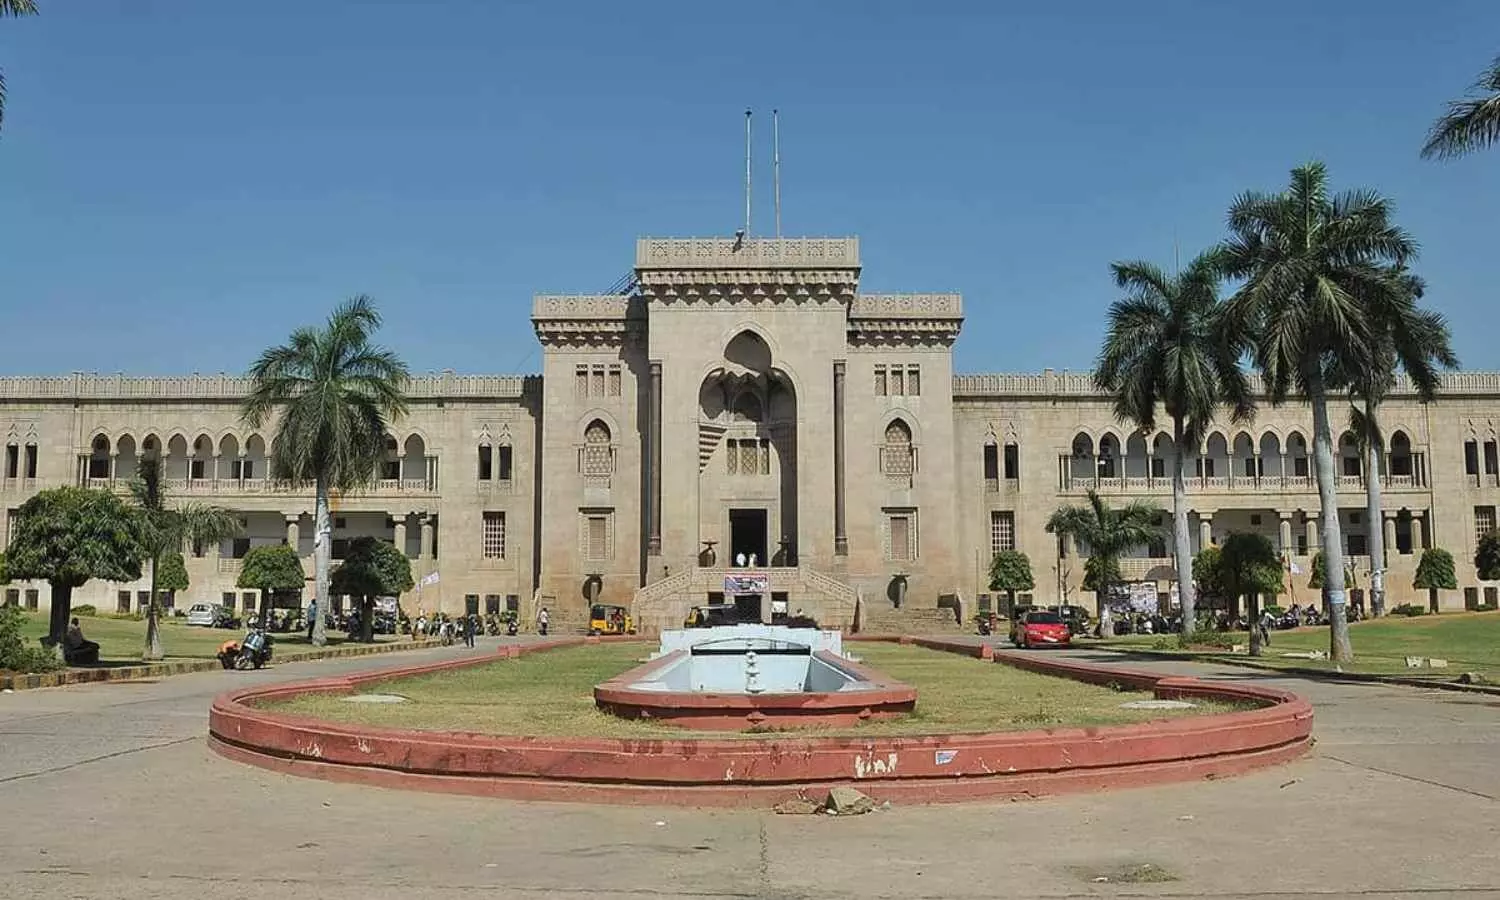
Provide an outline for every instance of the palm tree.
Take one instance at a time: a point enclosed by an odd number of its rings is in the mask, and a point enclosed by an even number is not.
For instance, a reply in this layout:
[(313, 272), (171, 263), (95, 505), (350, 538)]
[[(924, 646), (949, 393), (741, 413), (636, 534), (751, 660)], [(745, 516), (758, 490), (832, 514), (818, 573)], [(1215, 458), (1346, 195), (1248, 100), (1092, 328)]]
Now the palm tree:
[[(34, 0), (0, 0), (0, 19), (7, 16), (18, 17), (28, 15), (37, 15), (38, 11)], [(5, 92), (5, 85), (3, 73), (0, 73), (0, 123), (3, 123)]]
[(1316, 162), (1293, 169), (1288, 190), (1274, 194), (1247, 192), (1235, 200), (1227, 216), (1231, 236), (1225, 244), (1225, 274), (1246, 280), (1226, 305), (1226, 327), (1250, 340), (1252, 364), (1264, 375), (1266, 393), (1273, 404), (1282, 404), (1294, 390), (1312, 406), (1313, 453), (1320, 500), (1323, 552), (1327, 564), (1330, 605), (1330, 656), (1338, 662), (1352, 659), (1344, 603), (1344, 555), (1339, 525), (1328, 396), (1333, 376), (1375, 363), (1385, 334), (1391, 333), (1397, 359), (1412, 372), (1430, 369), (1430, 361), (1413, 350), (1414, 301), (1398, 269), (1418, 253), (1411, 236), (1391, 222), (1391, 202), (1368, 190), (1328, 196), (1326, 167)]
[(1127, 297), (1110, 305), (1108, 331), (1094, 374), (1095, 385), (1113, 396), (1115, 416), (1144, 430), (1154, 430), (1159, 405), (1171, 419), (1176, 460), (1172, 471), (1174, 551), (1184, 634), (1191, 634), (1196, 618), (1186, 491), (1188, 456), (1196, 451), (1221, 402), (1231, 403), (1235, 420), (1249, 418), (1252, 408), (1248, 383), (1238, 364), (1245, 348), (1221, 327), (1222, 305), (1216, 295), (1221, 278), (1218, 250), (1201, 253), (1182, 271), (1170, 277), (1152, 263), (1137, 261), (1112, 264), (1116, 286), (1127, 291)]
[(1441, 314), (1416, 309), (1415, 304), (1424, 294), (1425, 282), (1419, 277), (1398, 269), (1392, 273), (1403, 287), (1407, 300), (1396, 308), (1404, 322), (1399, 329), (1391, 327), (1379, 336), (1374, 357), (1352, 371), (1338, 373), (1334, 382), (1348, 384), (1351, 399), (1350, 426), (1365, 458), (1366, 516), (1368, 524), (1368, 546), (1371, 562), (1371, 606), (1377, 615), (1384, 610), (1384, 578), (1385, 552), (1379, 463), (1384, 451), (1385, 440), (1378, 416), (1378, 408), (1395, 383), (1396, 368), (1401, 361), (1394, 344), (1399, 331), (1409, 346), (1405, 357), (1424, 360), (1427, 364), (1407, 371), (1420, 397), (1425, 401), (1433, 400), (1438, 386), (1438, 367), (1457, 368), (1458, 360), (1451, 348), (1449, 330)]
[(242, 418), (249, 427), (258, 428), (279, 412), (271, 476), (297, 487), (313, 486), (315, 493), (315, 603), (312, 644), (326, 644), (325, 622), (331, 575), (330, 490), (347, 491), (370, 483), (383, 456), (388, 424), (406, 413), (407, 366), (393, 353), (370, 343), (381, 320), (370, 298), (361, 294), (338, 306), (322, 329), (306, 327), (293, 332), (287, 344), (265, 350), (248, 371), (254, 385), (242, 406)]
[(1421, 153), (1423, 158), (1452, 159), (1492, 145), (1500, 138), (1500, 57), (1497, 57), (1473, 84), (1468, 97), (1450, 102), (1446, 111), (1433, 125)]
[(148, 660), (160, 660), (164, 655), (158, 620), (158, 575), (163, 557), (180, 552), (186, 543), (217, 544), (240, 533), (239, 519), (232, 511), (221, 507), (196, 503), (171, 505), (161, 483), (161, 465), (158, 459), (142, 458), (137, 476), (130, 486), (131, 495), (141, 512), (142, 544), (148, 550), (151, 564), (151, 584), (147, 612), (147, 631), (143, 657)]
[(1060, 507), (1050, 516), (1045, 526), (1047, 531), (1063, 537), (1071, 537), (1081, 551), (1086, 546), (1090, 555), (1086, 567), (1085, 587), (1095, 589), (1099, 611), (1101, 636), (1112, 633), (1108, 597), (1111, 586), (1121, 581), (1118, 558), (1130, 548), (1149, 543), (1162, 535), (1159, 521), (1161, 511), (1156, 505), (1142, 501), (1133, 501), (1120, 508), (1110, 507), (1095, 491), (1089, 490), (1086, 505)]

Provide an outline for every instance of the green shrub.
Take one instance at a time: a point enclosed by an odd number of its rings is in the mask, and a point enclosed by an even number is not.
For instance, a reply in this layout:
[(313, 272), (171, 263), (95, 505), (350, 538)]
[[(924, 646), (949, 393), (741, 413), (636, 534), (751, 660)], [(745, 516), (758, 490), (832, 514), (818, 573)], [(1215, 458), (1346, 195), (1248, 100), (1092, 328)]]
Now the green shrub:
[(0, 608), (0, 671), (6, 670), (22, 673), (37, 673), (51, 671), (59, 668), (63, 665), (53, 652), (38, 646), (28, 646), (21, 632), (25, 619), (24, 613), (17, 607)]
[(95, 606), (90, 604), (83, 604), (71, 607), (71, 615), (79, 617), (93, 617), (98, 615), (97, 610)]
[(1495, 604), (1480, 604), (1474, 607), (1473, 611), (1480, 612), (1493, 612), (1500, 608), (1500, 607)]
[(1408, 603), (1399, 605), (1390, 610), (1390, 614), (1411, 617), (1425, 615), (1428, 611), (1425, 607)]

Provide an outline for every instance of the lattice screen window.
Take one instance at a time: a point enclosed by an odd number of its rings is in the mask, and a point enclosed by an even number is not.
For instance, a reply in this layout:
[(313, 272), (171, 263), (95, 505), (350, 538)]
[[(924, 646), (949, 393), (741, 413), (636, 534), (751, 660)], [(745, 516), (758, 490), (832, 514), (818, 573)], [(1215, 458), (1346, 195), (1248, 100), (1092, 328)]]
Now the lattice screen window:
[(876, 396), (888, 396), (888, 391), (887, 368), (883, 365), (876, 365), (874, 368), (874, 392)]
[(886, 510), (884, 535), (885, 555), (887, 560), (901, 562), (914, 560), (917, 556), (918, 546), (918, 539), (916, 521), (916, 511), (912, 509)]
[(488, 512), (483, 512), (482, 527), (482, 556), (486, 559), (505, 559), (506, 520), (504, 512)]
[(921, 392), (920, 389), (920, 371), (918, 366), (913, 365), (907, 368), (906, 396), (919, 396)]
[(596, 561), (613, 559), (613, 540), (612, 513), (608, 511), (583, 511), (580, 518), (580, 553), (584, 559)]
[(884, 444), (882, 448), (882, 470), (890, 482), (910, 485), (914, 471), (914, 459), (911, 430), (901, 419), (895, 419), (886, 427)]
[(588, 397), (589, 384), (588, 367), (585, 365), (580, 365), (576, 367), (575, 376), (575, 397), (583, 399)]
[(1475, 506), (1474, 511), (1474, 531), (1475, 545), (1477, 546), (1479, 541), (1483, 536), (1496, 529), (1496, 508), (1492, 506)]
[(592, 370), (591, 391), (591, 396), (601, 397), (605, 395), (605, 370), (604, 366), (594, 366)]
[(608, 367), (608, 396), (615, 397), (621, 396), (622, 390), (622, 371), (620, 365), (612, 365)]
[(1014, 513), (1010, 511), (992, 511), (990, 521), (991, 555), (1016, 550)]
[(585, 429), (584, 444), (581, 455), (580, 468), (586, 483), (592, 486), (608, 486), (613, 469), (613, 450), (611, 444), (611, 435), (607, 426), (601, 420), (595, 420)]
[(729, 439), (726, 445), (726, 472), (732, 475), (763, 475), (770, 473), (770, 444), (768, 440), (760, 439)]
[(892, 366), (890, 370), (890, 394), (893, 396), (906, 396), (905, 379), (905, 370), (900, 366)]

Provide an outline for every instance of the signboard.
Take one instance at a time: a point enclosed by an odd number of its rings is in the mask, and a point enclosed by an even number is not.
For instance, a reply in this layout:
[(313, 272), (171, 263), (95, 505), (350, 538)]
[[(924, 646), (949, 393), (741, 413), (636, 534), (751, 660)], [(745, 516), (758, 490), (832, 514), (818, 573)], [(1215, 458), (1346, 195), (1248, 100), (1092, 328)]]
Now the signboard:
[(769, 577), (767, 573), (748, 572), (723, 576), (723, 591), (725, 595), (754, 594), (765, 594), (769, 592)]

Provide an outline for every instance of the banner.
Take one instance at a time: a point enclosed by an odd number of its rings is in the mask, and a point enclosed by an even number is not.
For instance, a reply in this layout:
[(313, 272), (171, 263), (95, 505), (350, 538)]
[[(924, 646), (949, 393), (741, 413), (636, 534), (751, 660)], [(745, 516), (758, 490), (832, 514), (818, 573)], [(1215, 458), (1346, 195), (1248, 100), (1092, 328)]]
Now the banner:
[(769, 592), (769, 576), (765, 573), (743, 573), (723, 576), (723, 591), (725, 595), (752, 594), (764, 594)]
[(422, 577), (418, 583), (418, 587), (427, 587), (439, 583), (440, 579), (438, 572), (435, 571)]

